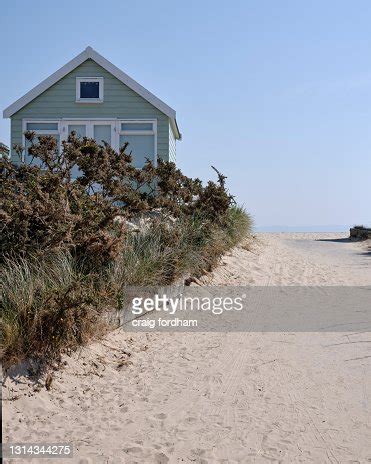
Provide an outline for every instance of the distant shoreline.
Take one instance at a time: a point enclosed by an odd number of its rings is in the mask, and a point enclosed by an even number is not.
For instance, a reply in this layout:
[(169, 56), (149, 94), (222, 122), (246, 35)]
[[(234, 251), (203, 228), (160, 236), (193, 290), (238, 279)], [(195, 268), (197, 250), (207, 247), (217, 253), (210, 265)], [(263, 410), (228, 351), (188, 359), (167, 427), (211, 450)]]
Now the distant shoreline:
[(352, 224), (348, 225), (317, 225), (309, 226), (311, 225), (295, 226), (276, 225), (266, 226), (258, 226), (254, 227), (254, 232), (260, 233), (263, 232), (288, 232), (293, 233), (314, 232), (312, 233), (324, 232), (349, 233), (349, 229), (354, 225)]

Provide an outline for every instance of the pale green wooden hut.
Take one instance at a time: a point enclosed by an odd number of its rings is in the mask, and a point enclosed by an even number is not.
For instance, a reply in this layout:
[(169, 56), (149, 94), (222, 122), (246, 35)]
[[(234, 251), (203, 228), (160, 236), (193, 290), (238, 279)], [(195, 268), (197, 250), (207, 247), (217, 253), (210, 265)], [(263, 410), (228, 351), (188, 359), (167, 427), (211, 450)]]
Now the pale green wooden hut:
[[(162, 101), (90, 47), (85, 50), (4, 110), (3, 117), (11, 119), (11, 148), (15, 144), (20, 144), (25, 147), (21, 161), (28, 161), (26, 142), (23, 135), (26, 130), (32, 130), (41, 135), (51, 134), (61, 143), (74, 130), (78, 135), (94, 138), (100, 143), (105, 141), (118, 151), (125, 142), (129, 142), (129, 148), (132, 153), (134, 166), (142, 167), (146, 157), (156, 162), (157, 157), (176, 162), (176, 141), (182, 139), (177, 124), (175, 110)], [(12, 160), (17, 163), (21, 160), (12, 148), (11, 153)]]

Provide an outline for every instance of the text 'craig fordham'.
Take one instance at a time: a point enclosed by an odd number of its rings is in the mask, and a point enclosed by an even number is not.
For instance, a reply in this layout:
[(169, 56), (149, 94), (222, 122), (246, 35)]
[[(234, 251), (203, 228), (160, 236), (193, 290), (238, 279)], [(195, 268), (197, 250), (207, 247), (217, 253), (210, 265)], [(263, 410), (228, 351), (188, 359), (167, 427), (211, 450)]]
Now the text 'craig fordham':
[(175, 318), (173, 319), (165, 319), (160, 318), (156, 319), (136, 319), (130, 322), (133, 327), (149, 328), (153, 329), (156, 327), (197, 327), (197, 320), (191, 320)]

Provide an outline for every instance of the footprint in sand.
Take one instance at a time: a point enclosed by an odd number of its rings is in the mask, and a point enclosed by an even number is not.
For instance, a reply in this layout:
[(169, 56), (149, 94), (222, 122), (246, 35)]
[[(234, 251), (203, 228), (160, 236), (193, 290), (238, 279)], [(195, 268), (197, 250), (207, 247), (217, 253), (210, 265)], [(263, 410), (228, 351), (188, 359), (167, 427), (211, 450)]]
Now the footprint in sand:
[(169, 462), (169, 458), (163, 453), (158, 453), (154, 456), (155, 460), (154, 462), (157, 464), (167, 464)]

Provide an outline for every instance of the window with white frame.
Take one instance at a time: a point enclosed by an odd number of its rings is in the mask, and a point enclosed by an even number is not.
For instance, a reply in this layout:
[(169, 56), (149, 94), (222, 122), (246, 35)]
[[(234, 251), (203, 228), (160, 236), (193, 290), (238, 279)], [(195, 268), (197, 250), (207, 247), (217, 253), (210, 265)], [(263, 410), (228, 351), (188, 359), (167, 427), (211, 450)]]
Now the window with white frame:
[[(24, 121), (24, 131), (31, 131), (35, 133), (36, 137), (36, 142), (38, 141), (37, 138), (41, 136), (52, 136), (56, 139), (57, 143), (57, 147), (59, 148), (60, 141), (59, 122), (57, 121), (41, 121), (34, 120), (30, 121)], [(29, 141), (24, 138), (23, 144), (25, 148), (24, 159), (22, 160), (29, 164), (32, 160), (32, 164), (36, 165), (40, 165), (41, 161), (37, 159), (32, 159), (31, 155), (29, 155), (28, 150), (31, 144)]]
[[(117, 151), (126, 143), (128, 143), (127, 153), (131, 153), (133, 160), (133, 165), (139, 168), (143, 167), (148, 157), (156, 166), (157, 144), (157, 120), (153, 119), (149, 120), (142, 119), (132, 120), (120, 120), (111, 118), (106, 120), (100, 119), (83, 120), (77, 119), (42, 120), (32, 119), (23, 120), (23, 128), (22, 132), (29, 131), (34, 131), (36, 136), (45, 135), (50, 135), (54, 136), (58, 143), (59, 148), (61, 149), (62, 140), (66, 140), (69, 134), (74, 130), (80, 138), (85, 136), (96, 139), (97, 143), (101, 144), (105, 141)], [(31, 161), (28, 154), (28, 149), (30, 144), (23, 136), (23, 144), (25, 151), (23, 160), (27, 162)], [(37, 165), (37, 160), (32, 161)]]
[(125, 143), (128, 143), (127, 153), (131, 153), (133, 159), (132, 160), (133, 165), (137, 168), (142, 168), (148, 158), (156, 164), (156, 146), (157, 126), (155, 121), (135, 120), (137, 121), (119, 121), (119, 145), (120, 149)]
[(76, 77), (76, 102), (81, 103), (103, 103), (104, 87), (104, 81), (102, 77)]

